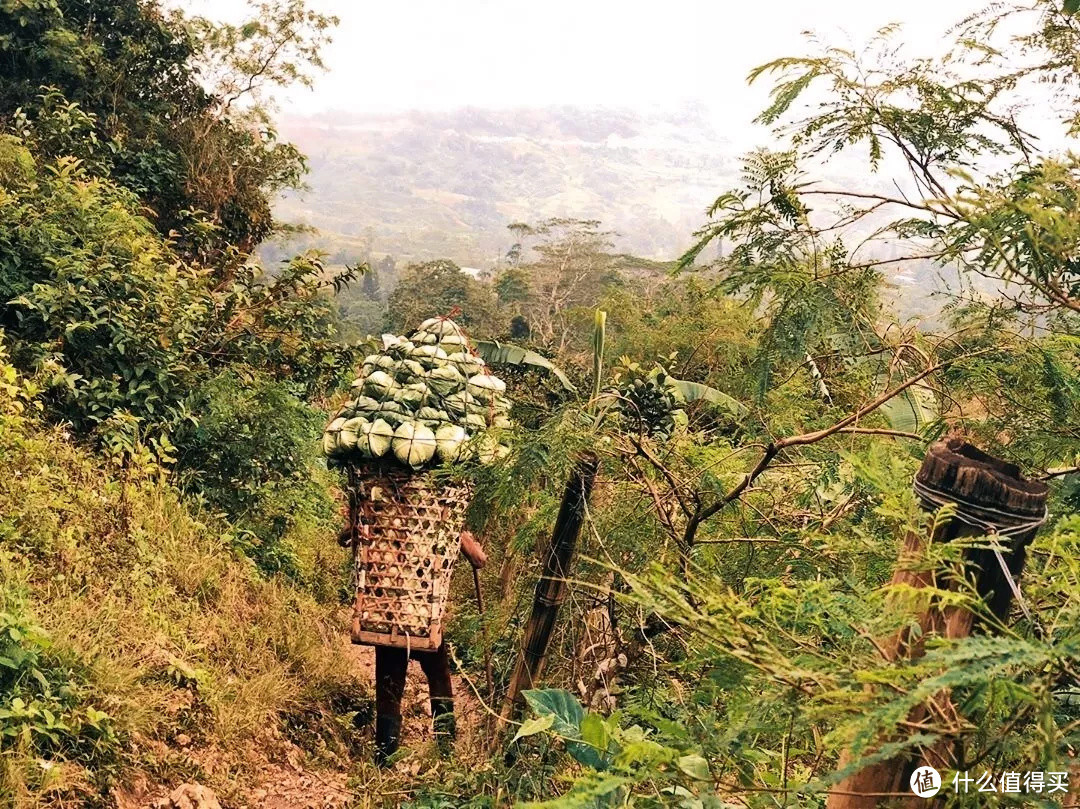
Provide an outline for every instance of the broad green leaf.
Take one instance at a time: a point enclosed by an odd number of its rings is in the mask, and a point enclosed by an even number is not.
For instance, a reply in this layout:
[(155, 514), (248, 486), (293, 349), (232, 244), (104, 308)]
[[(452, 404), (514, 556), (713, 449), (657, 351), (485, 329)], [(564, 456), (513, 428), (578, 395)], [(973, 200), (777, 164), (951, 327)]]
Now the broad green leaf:
[(552, 721), (551, 730), (566, 741), (567, 752), (580, 763), (597, 770), (607, 769), (608, 763), (595, 748), (582, 741), (582, 723), (586, 715), (580, 703), (571, 693), (563, 689), (525, 690), (524, 697), (534, 712), (541, 717), (551, 717)]
[(677, 389), (686, 402), (703, 401), (725, 408), (734, 416), (741, 418), (746, 416), (749, 412), (747, 407), (729, 395), (709, 386), (700, 383), (672, 378), (669, 378), (669, 383)]
[(611, 735), (606, 720), (598, 714), (588, 712), (582, 719), (580, 725), (581, 742), (567, 742), (567, 751), (579, 762), (600, 771), (607, 770), (611, 762), (609, 751), (611, 740)]
[(1070, 15), (1076, 14), (1079, 9), (1080, 11), (1080, 0), (1064, 0), (1063, 7), (1063, 13)]
[(549, 715), (534, 717), (526, 720), (520, 727), (511, 741), (512, 743), (522, 738), (537, 734), (551, 728), (555, 720), (554, 715), (548, 714)]
[(580, 739), (580, 727), (584, 714), (584, 710), (578, 700), (566, 689), (532, 689), (523, 692), (523, 696), (533, 711), (540, 717), (553, 716), (552, 730), (558, 735), (572, 739)]
[(549, 374), (555, 377), (567, 392), (576, 393), (576, 389), (564, 372), (546, 358), (536, 352), (513, 345), (503, 344), (496, 341), (477, 341), (474, 346), (475, 350), (488, 366), (505, 365), (523, 367), (529, 370), (535, 370)]
[(610, 742), (610, 733), (606, 722), (601, 715), (593, 713), (588, 713), (583, 718), (580, 724), (581, 740), (603, 753), (607, 752)]
[(693, 779), (703, 781), (711, 780), (712, 777), (706, 759), (697, 754), (690, 754), (680, 757), (677, 761), (677, 765), (682, 772)]
[(618, 756), (618, 762), (621, 767), (649, 766), (669, 757), (667, 748), (657, 742), (647, 739), (627, 740), (624, 732), (621, 747)]
[(603, 771), (609, 768), (610, 763), (607, 757), (591, 745), (582, 741), (569, 740), (565, 741), (567, 752), (578, 762), (597, 771)]
[(938, 416), (933, 393), (930, 389), (919, 385), (913, 385), (885, 402), (880, 408), (881, 413), (888, 423), (891, 429), (902, 432), (919, 433)]

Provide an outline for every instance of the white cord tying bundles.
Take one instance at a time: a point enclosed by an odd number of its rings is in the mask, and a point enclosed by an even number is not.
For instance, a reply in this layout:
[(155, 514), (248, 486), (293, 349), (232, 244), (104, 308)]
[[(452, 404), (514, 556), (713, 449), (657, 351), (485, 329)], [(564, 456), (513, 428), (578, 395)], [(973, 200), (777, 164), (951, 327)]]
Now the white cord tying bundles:
[[(949, 496), (920, 482), (916, 477), (913, 481), (913, 490), (918, 497), (926, 503), (939, 508), (948, 505), (956, 506), (954, 517), (968, 525), (981, 529), (989, 536), (1011, 537), (1022, 534), (1039, 527), (1048, 519), (1049, 514), (1045, 507), (1042, 516), (1037, 519), (1015, 524), (1010, 524), (1017, 518), (1012, 513), (973, 503)], [(992, 550), (999, 564), (1007, 583), (1026, 618), (1034, 624), (1034, 618), (1023, 597), (999, 548), (995, 547)], [(997, 522), (990, 519), (984, 519), (972, 512), (997, 515), (1007, 518), (1007, 523)]]

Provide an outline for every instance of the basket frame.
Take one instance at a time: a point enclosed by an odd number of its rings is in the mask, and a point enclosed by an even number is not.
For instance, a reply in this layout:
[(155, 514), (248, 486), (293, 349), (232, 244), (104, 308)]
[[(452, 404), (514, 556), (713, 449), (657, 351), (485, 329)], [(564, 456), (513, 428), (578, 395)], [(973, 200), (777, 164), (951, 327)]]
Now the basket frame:
[(349, 519), (353, 557), (354, 604), (351, 636), (353, 643), (431, 652), (441, 646), (444, 614), (452, 574), (460, 549), (460, 539), (471, 494), (468, 485), (435, 478), (431, 473), (415, 472), (383, 462), (348, 466)]

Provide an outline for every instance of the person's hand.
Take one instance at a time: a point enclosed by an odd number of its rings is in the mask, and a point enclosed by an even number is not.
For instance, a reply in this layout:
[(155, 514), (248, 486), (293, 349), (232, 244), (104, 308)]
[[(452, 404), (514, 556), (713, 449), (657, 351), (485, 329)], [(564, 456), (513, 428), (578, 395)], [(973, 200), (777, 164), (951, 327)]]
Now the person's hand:
[(469, 530), (463, 530), (460, 536), (461, 540), (461, 550), (475, 569), (479, 569), (483, 568), (487, 561), (487, 557), (482, 547)]

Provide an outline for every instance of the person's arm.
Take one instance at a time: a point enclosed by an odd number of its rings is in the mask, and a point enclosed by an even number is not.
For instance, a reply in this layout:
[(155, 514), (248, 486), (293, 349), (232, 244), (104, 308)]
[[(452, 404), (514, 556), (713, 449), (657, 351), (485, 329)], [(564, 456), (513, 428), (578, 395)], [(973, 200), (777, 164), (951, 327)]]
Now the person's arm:
[(461, 534), (461, 550), (474, 568), (481, 569), (486, 563), (487, 557), (482, 547), (469, 530), (463, 530)]

